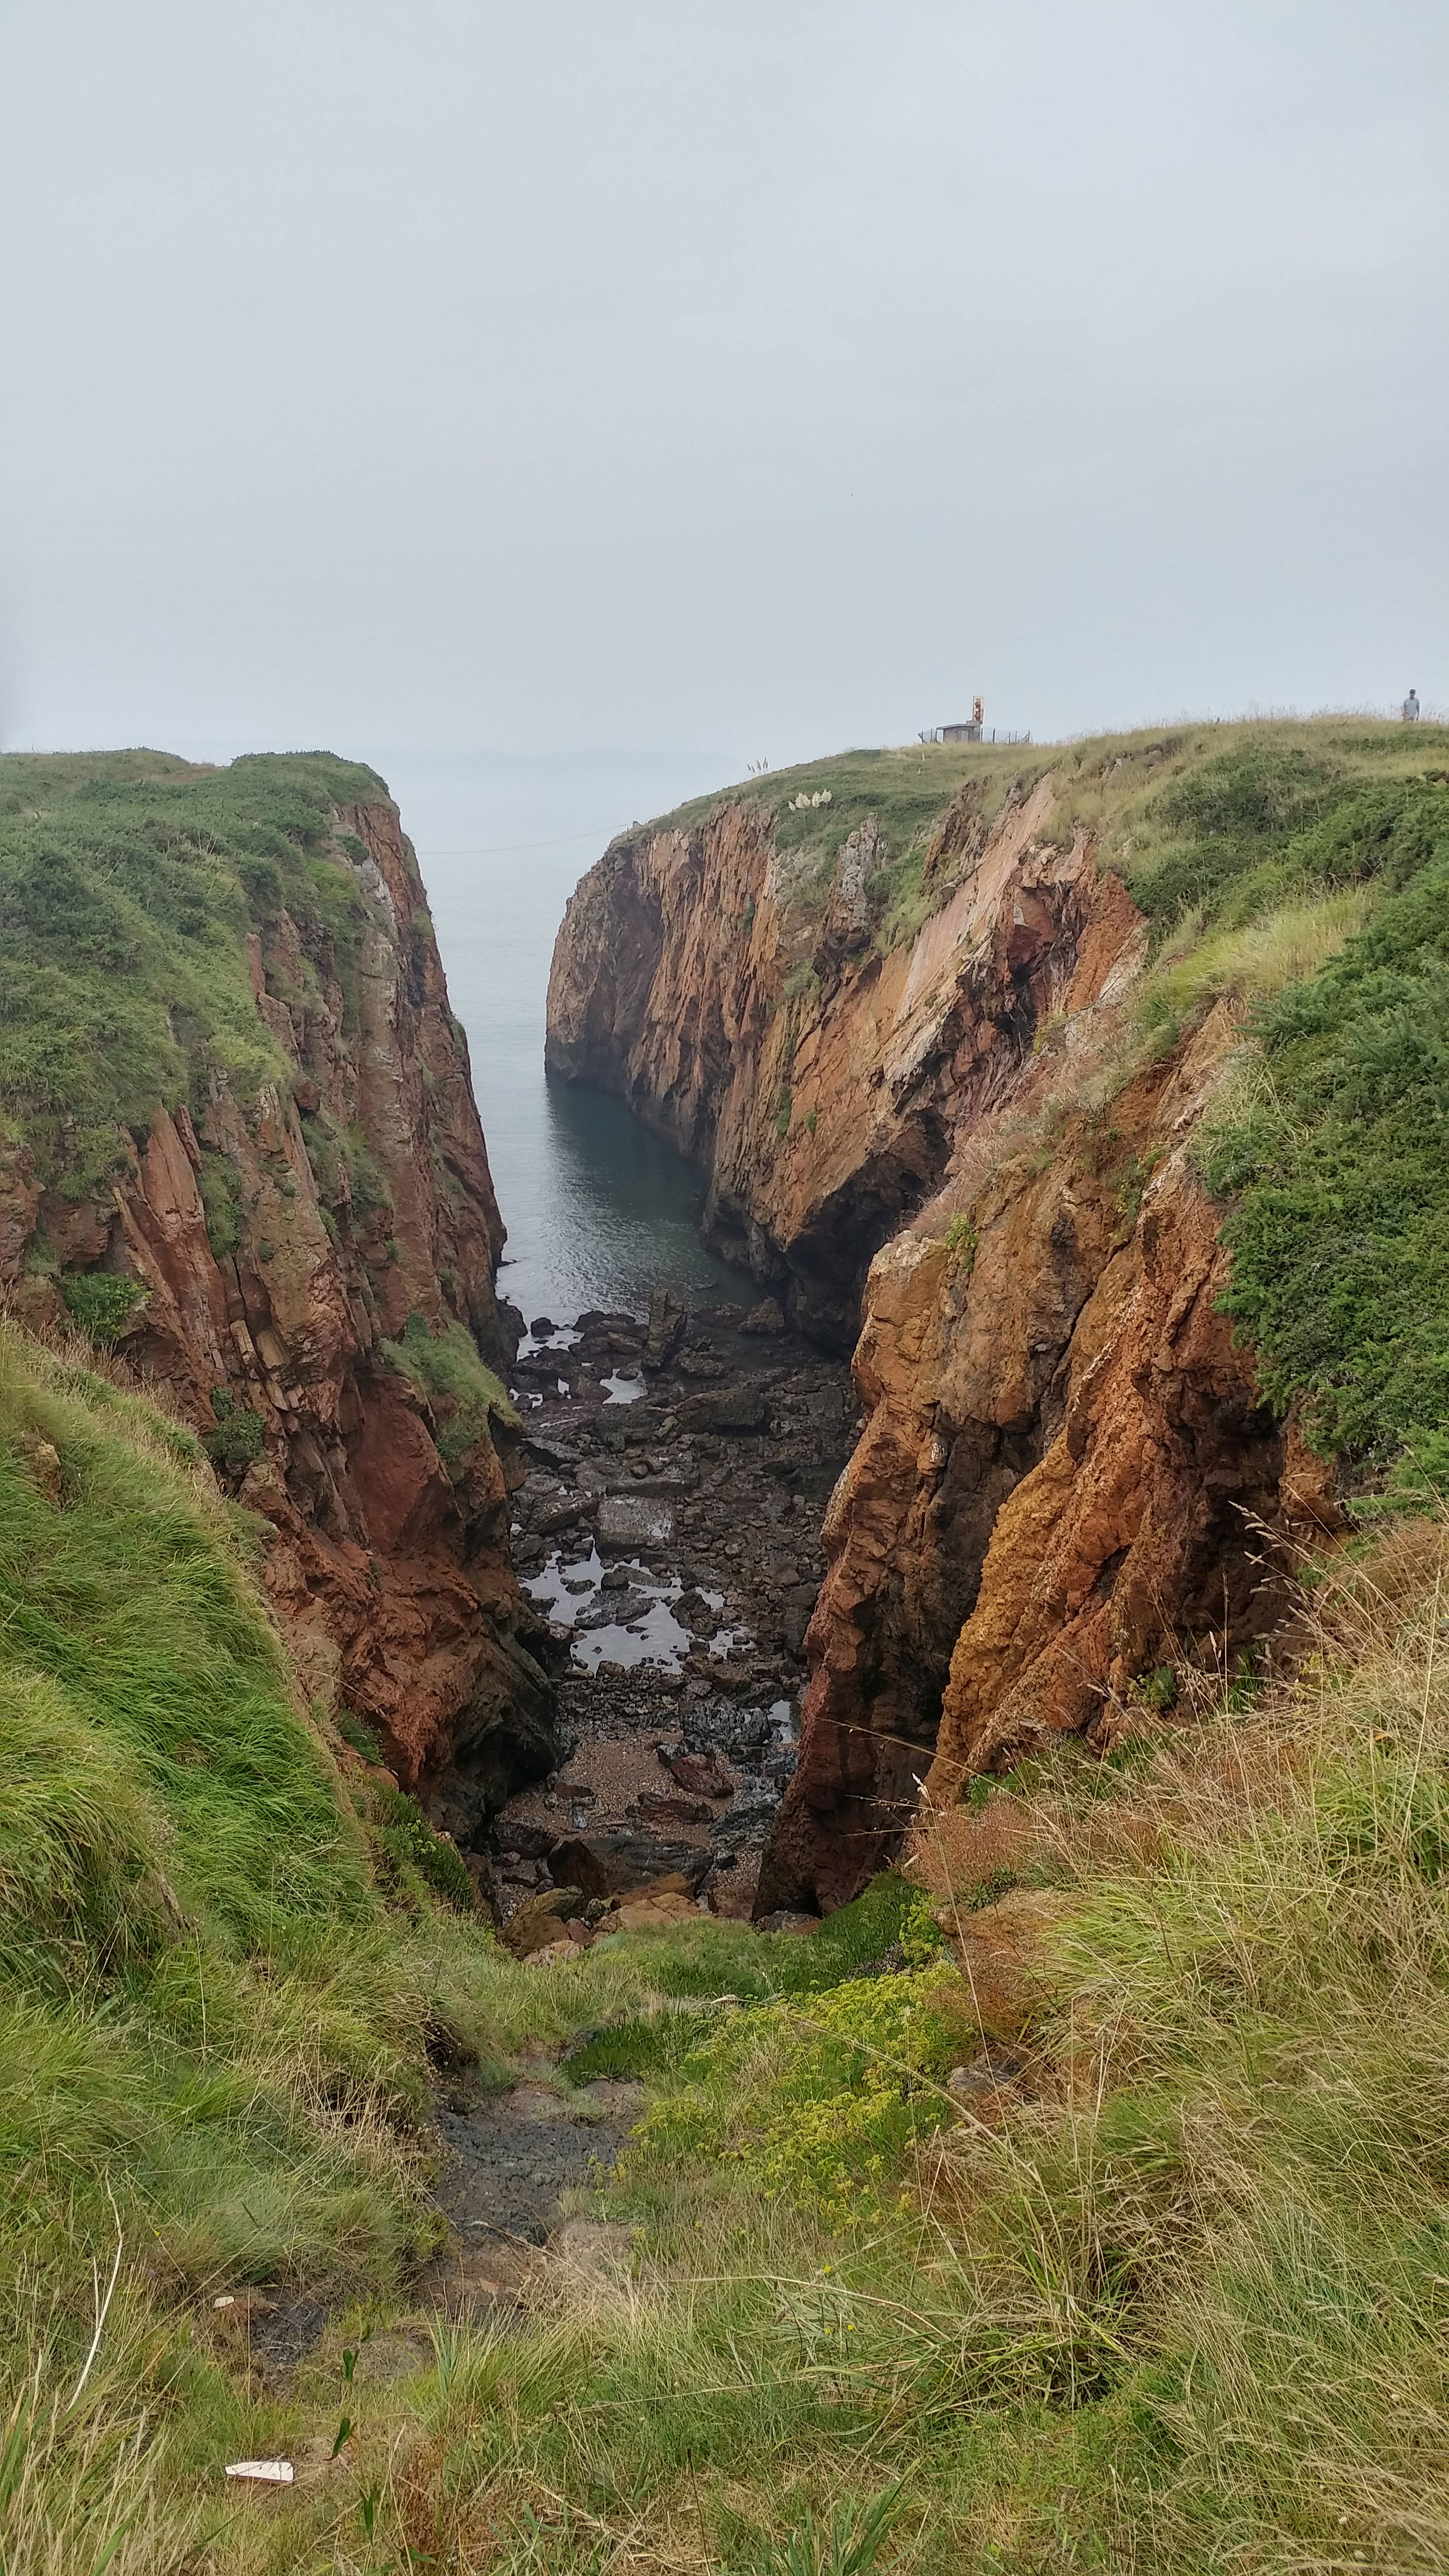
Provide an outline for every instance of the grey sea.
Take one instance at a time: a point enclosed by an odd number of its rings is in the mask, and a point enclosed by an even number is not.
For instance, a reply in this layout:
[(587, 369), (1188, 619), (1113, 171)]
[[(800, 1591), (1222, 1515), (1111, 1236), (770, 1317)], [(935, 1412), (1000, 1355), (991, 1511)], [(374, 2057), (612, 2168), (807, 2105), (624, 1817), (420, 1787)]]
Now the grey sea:
[(586, 755), (554, 760), (369, 750), (363, 753), (387, 778), (418, 852), (455, 1011), (464, 1024), (497, 1193), (509, 1236), (498, 1288), (531, 1319), (545, 1313), (560, 1323), (591, 1307), (640, 1309), (657, 1283), (707, 1301), (749, 1296), (749, 1283), (704, 1252), (696, 1229), (704, 1192), (698, 1175), (614, 1099), (544, 1079), (545, 990), (555, 934), (572, 888), (615, 832), (732, 776), (727, 753), (685, 761)]

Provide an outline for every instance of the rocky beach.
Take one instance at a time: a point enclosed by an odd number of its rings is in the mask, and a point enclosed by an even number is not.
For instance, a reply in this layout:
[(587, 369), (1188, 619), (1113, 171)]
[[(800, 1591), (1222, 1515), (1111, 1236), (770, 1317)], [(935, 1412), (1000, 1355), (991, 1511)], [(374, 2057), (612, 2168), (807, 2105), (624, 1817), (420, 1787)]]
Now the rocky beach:
[(522, 1951), (560, 1940), (587, 1942), (633, 1898), (748, 1919), (755, 1901), (762, 1851), (794, 1767), (805, 1636), (822, 1577), (820, 1517), (859, 1427), (849, 1372), (789, 1331), (775, 1302), (695, 1309), (660, 1291), (645, 1315), (590, 1312), (563, 1326), (542, 1315), (521, 1332), (509, 1388), (524, 1421), (512, 1503), (512, 1549), (522, 1588), (545, 1619), (560, 1714), (561, 1763), (504, 1804), (476, 1867), (511, 1945)]

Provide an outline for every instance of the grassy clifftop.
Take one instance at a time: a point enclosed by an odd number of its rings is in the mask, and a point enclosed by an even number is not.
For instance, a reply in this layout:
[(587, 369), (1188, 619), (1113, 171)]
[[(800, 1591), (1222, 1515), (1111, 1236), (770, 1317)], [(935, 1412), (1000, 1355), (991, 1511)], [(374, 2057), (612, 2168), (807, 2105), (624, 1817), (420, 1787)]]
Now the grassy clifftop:
[(792, 902), (823, 911), (836, 857), (851, 832), (869, 818), (883, 837), (874, 894), (879, 939), (892, 945), (947, 899), (959, 875), (938, 848), (954, 809), (990, 828), (1009, 793), (1019, 800), (1046, 777), (1052, 784), (1052, 811), (1045, 835), (1068, 845), (1078, 829), (1092, 833), (1106, 862), (1120, 869), (1161, 937), (1199, 907), (1201, 920), (1227, 910), (1230, 883), (1243, 920), (1273, 899), (1269, 865), (1299, 833), (1326, 820), (1372, 786), (1393, 787), (1449, 766), (1449, 728), (1389, 726), (1368, 718), (1328, 717), (1150, 728), (1063, 744), (927, 745), (852, 751), (762, 776), (684, 804), (645, 828), (652, 831), (696, 829), (727, 804), (773, 819), (773, 842), (786, 857)]
[(0, 923), (6, 946), (6, 977), (0, 1000), (0, 1114), (36, 1148), (41, 1176), (73, 1193), (102, 1184), (116, 1166), (118, 1130), (147, 1130), (159, 1104), (173, 1110), (208, 1071), (221, 1072), (242, 1100), (290, 1069), (255, 1008), (245, 938), (282, 910), (332, 936), (343, 976), (369, 919), (368, 900), (336, 839), (335, 808), (349, 803), (387, 801), (387, 789), (370, 770), (323, 755), (257, 756), (214, 771), (147, 751), (120, 754), (0, 758)]

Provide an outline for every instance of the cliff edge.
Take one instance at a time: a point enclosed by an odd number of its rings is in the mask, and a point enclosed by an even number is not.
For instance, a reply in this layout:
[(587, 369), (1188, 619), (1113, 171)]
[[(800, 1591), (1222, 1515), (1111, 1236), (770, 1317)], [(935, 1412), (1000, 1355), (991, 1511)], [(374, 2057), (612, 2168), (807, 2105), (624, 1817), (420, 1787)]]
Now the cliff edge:
[(0, 1033), (0, 1293), (26, 1323), (87, 1331), (201, 1436), (224, 1487), (254, 1519), (266, 1591), (316, 1697), (374, 1732), (399, 1780), (441, 1788), (460, 1832), (553, 1756), (551, 1688), (533, 1650), (541, 1635), (509, 1566), (507, 1495), (516, 1422), (498, 1371), (510, 1357), (492, 1287), (504, 1236), (471, 1086), (415, 859), (381, 779), (326, 756), (245, 759), (212, 771), (153, 753), (0, 760), (0, 884), (9, 959)]
[(619, 838), (576, 892), (558, 939), (550, 991), (549, 1064), (557, 1075), (614, 1089), (708, 1172), (707, 1233), (822, 1342), (850, 1342), (867, 1424), (824, 1522), (828, 1569), (811, 1627), (799, 1764), (761, 1877), (761, 1906), (839, 1904), (896, 1851), (920, 1801), (951, 1803), (976, 1773), (1009, 1771), (1071, 1729), (1107, 1750), (1133, 1729), (1168, 1720), (1185, 1660), (1239, 1671), (1264, 1654), (1304, 1547), (1342, 1525), (1337, 1487), (1385, 1475), (1410, 1434), (1420, 1456), (1449, 1420), (1449, 1312), (1429, 1246), (1443, 1184), (1416, 1101), (1423, 1065), (1411, 1048), (1374, 1092), (1380, 1139), (1342, 1110), (1328, 1060), (1389, 1051), (1405, 1010), (1432, 1024), (1449, 850), (1444, 744), (1350, 722), (1185, 729), (1026, 752), (950, 747), (845, 756), (740, 789)]

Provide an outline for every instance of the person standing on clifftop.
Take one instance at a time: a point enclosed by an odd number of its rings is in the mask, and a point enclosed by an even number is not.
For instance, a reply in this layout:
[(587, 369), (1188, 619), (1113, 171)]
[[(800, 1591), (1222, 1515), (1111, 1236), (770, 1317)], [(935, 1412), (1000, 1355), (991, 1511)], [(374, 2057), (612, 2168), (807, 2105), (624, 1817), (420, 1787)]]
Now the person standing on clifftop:
[(1411, 687), (1402, 708), (1403, 719), (1407, 722), (1414, 722), (1419, 719), (1420, 705), (1416, 689)]

